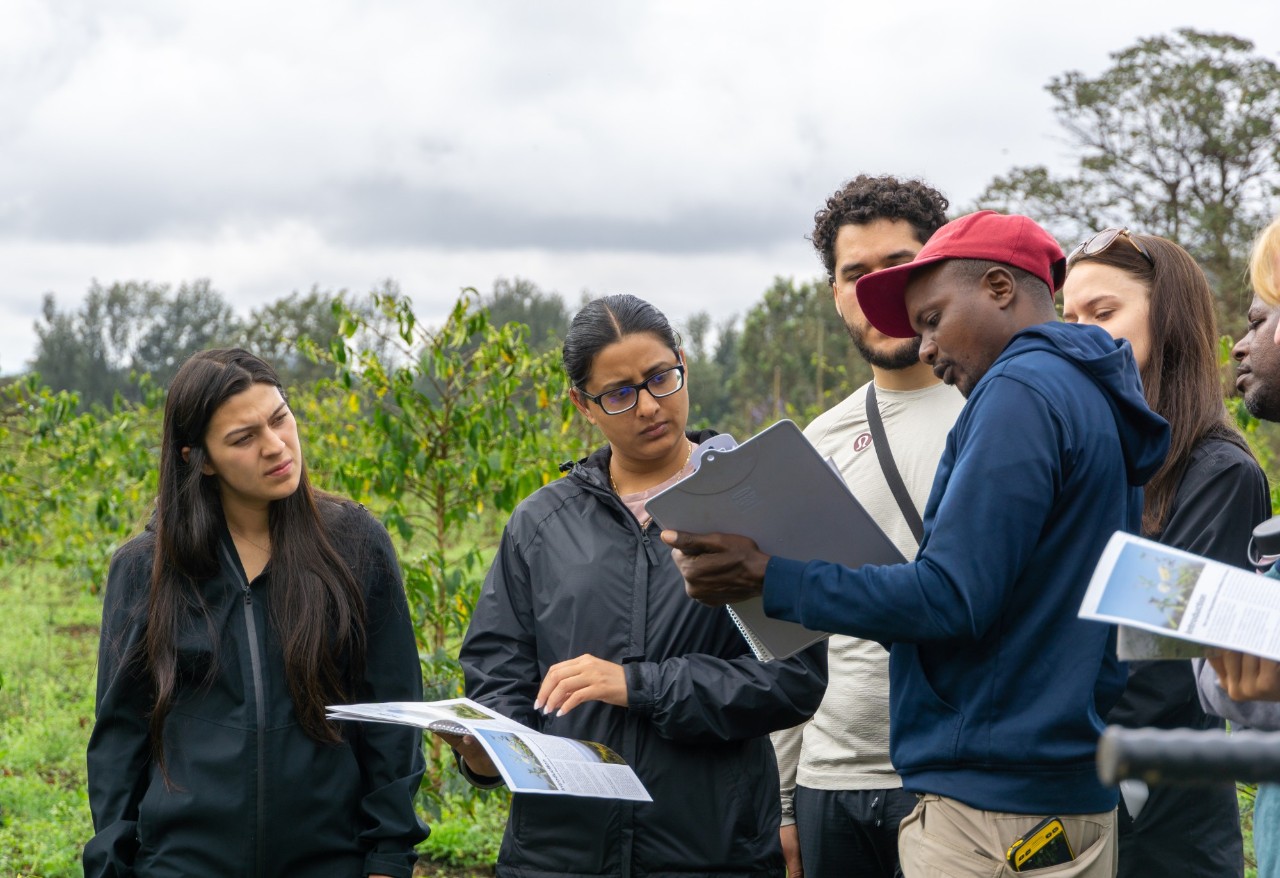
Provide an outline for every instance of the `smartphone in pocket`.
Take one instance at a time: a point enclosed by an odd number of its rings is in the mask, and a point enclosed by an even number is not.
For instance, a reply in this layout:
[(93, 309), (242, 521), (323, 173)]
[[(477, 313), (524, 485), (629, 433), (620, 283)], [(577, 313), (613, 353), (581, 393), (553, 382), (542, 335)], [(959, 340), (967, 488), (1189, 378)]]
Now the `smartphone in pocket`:
[(1042, 868), (1069, 862), (1075, 859), (1075, 855), (1067, 837), (1063, 823), (1057, 816), (1051, 816), (1046, 818), (1013, 842), (1007, 851), (1006, 858), (1011, 869), (1016, 872)]

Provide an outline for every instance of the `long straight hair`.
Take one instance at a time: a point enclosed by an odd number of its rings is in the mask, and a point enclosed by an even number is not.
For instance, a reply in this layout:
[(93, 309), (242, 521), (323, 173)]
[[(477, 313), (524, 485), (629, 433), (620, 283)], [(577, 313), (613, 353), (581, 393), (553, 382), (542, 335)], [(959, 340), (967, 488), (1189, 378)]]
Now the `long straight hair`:
[(1241, 433), (1231, 422), (1225, 406), (1217, 355), (1218, 338), (1213, 292), (1201, 268), (1181, 246), (1160, 236), (1133, 235), (1149, 252), (1154, 262), (1148, 262), (1137, 248), (1119, 240), (1100, 253), (1075, 257), (1067, 269), (1089, 261), (1122, 270), (1148, 289), (1148, 316), (1149, 350), (1141, 375), (1145, 398), (1150, 408), (1169, 422), (1171, 433), (1170, 450), (1163, 465), (1144, 487), (1143, 534), (1157, 537), (1163, 530), (1194, 447), (1209, 436), (1226, 439), (1253, 456)]
[[(164, 723), (176, 697), (179, 681), (177, 642), (181, 632), (203, 621), (216, 653), (218, 638), (200, 586), (221, 567), (218, 553), (224, 522), (218, 477), (204, 474), (206, 433), (211, 419), (223, 403), (257, 383), (272, 385), (285, 394), (275, 371), (265, 362), (240, 348), (199, 352), (184, 363), (170, 383), (164, 411), (158, 492), (153, 526), (155, 538), (144, 645), (145, 661), (153, 686), (154, 704), (149, 721), (154, 758), (167, 779), (163, 746)], [(302, 729), (316, 741), (336, 743), (342, 740), (338, 727), (325, 719), (325, 705), (349, 700), (353, 681), (362, 677), (366, 650), (366, 611), (362, 591), (353, 573), (333, 547), (318, 504), (333, 504), (339, 499), (314, 493), (303, 461), (298, 488), (286, 498), (272, 501), (268, 510), (271, 542), (271, 624), (281, 640), (287, 685)], [(206, 669), (204, 684), (211, 682), (217, 664)]]

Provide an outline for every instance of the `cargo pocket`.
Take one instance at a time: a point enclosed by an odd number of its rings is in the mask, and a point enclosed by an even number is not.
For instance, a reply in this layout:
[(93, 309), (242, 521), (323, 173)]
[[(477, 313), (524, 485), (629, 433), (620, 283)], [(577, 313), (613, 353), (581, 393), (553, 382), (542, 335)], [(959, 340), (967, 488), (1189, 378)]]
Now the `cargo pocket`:
[[(1002, 876), (1052, 876), (1058, 878), (1109, 878), (1115, 874), (1118, 857), (1118, 842), (1116, 838), (1116, 813), (1076, 815), (1059, 815), (1067, 837), (1076, 856), (1074, 860), (1056, 865), (1016, 872), (1006, 866)], [(997, 823), (1008, 826), (1009, 839), (1013, 839), (1032, 828), (1042, 818), (1036, 817), (1010, 817), (997, 818)]]
[[(907, 878), (999, 878), (1006, 873), (1006, 866), (1003, 862), (981, 852), (976, 844), (966, 844), (965, 835), (949, 822), (944, 814), (935, 809), (941, 798), (934, 795), (924, 795), (910, 814), (901, 821), (899, 832), (899, 848), (902, 873)], [(932, 819), (936, 826), (926, 827), (926, 805), (935, 804)]]

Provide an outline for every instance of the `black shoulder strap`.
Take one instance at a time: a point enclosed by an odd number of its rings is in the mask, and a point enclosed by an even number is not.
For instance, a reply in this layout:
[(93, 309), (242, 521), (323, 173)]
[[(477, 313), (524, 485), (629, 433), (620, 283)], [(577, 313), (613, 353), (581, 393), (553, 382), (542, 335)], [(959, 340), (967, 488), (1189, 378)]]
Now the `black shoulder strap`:
[(911, 498), (894, 461), (880, 414), (876, 397), (874, 381), (868, 384), (866, 400), (866, 412), (875, 450), (885, 478), (917, 543), (923, 539), (923, 522)]

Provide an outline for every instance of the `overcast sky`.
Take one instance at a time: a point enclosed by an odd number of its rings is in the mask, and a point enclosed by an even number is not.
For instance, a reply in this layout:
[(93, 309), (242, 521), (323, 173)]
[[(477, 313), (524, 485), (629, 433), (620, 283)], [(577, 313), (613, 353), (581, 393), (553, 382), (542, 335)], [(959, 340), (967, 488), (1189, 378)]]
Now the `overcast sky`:
[(1186, 26), (1249, 37), (1259, 53), (1280, 62), (1280, 3), (1258, 0), (1038, 3), (712, 2), (327, 0), (199, 3), (169, 0), (1, 0), (0, 5), (0, 373), (18, 372), (32, 355), (41, 296), (51, 291), (62, 308), (75, 308), (93, 279), (178, 283), (207, 276), (240, 312), (314, 285), (363, 292), (389, 277), (398, 281), (426, 320), (442, 313), (464, 285), (487, 290), (496, 277), (524, 277), (577, 303), (579, 293), (634, 292), (679, 318), (704, 308), (719, 320), (754, 304), (776, 274), (807, 279), (821, 270), (807, 240), (813, 213), (842, 181), (860, 172), (924, 176), (963, 207), (994, 176), (1020, 164), (1063, 166), (1069, 155), (1044, 88), (1051, 77), (1076, 68), (1094, 76), (1135, 39)]

